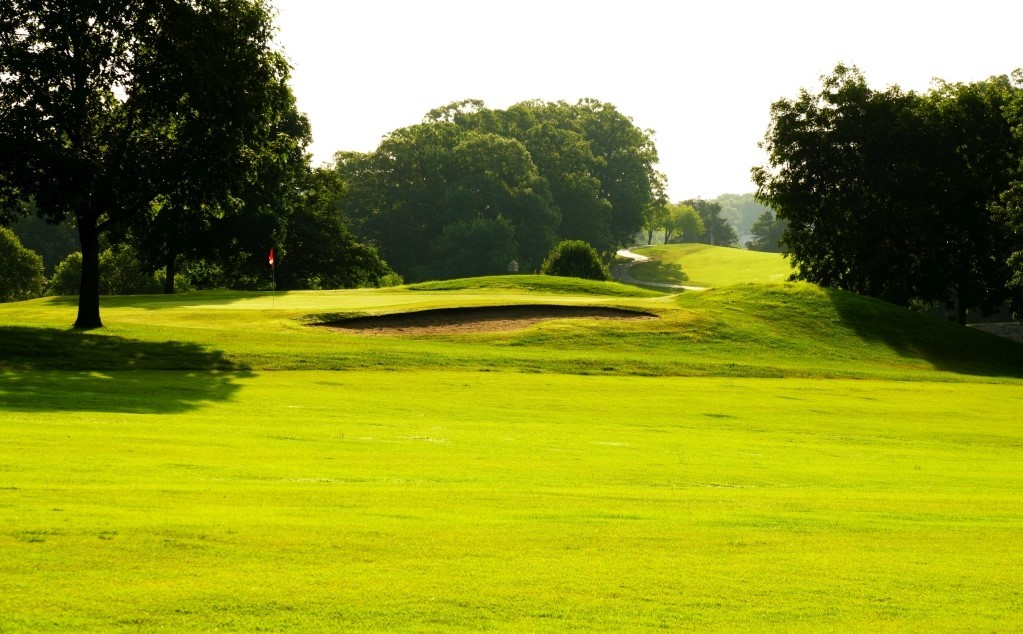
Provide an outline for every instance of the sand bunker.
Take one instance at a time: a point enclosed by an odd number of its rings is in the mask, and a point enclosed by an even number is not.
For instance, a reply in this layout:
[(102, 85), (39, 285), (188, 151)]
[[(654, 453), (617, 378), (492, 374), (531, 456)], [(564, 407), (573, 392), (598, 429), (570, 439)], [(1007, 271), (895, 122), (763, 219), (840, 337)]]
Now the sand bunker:
[(610, 307), (547, 305), (511, 305), (427, 310), (414, 312), (355, 318), (318, 325), (323, 327), (366, 334), (394, 335), (447, 334), (480, 333), (518, 330), (546, 320), (571, 318), (608, 319), (657, 319), (656, 314)]

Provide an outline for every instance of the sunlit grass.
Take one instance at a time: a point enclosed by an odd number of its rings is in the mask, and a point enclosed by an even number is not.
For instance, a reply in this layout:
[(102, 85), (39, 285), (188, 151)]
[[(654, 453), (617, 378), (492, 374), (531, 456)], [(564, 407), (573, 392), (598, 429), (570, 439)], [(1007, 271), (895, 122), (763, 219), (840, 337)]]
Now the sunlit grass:
[(64, 380), (40, 381), (38, 407), (6, 412), (0, 463), (0, 607), (5, 631), (174, 629), (534, 630), (749, 629), (1005, 629), (1018, 616), (1023, 559), (1017, 546), (1023, 530), (1023, 472), (1019, 468), (1023, 397), (1018, 385), (862, 381), (681, 379), (444, 372), (272, 372), (241, 379), (235, 395), (171, 414), (151, 411), (178, 398), (161, 373), (108, 373), (105, 380), (126, 387), (101, 401), (83, 399)]
[(787, 280), (792, 271), (789, 262), (781, 254), (760, 252), (701, 244), (690, 243), (642, 247), (633, 249), (636, 253), (650, 257), (653, 261), (635, 264), (630, 268), (630, 275), (640, 281), (708, 287), (716, 287), (741, 283), (775, 283)]
[[(743, 285), (672, 295), (524, 276), (389, 289), (285, 294), (223, 293), (103, 298), (104, 330), (73, 332), (74, 301), (50, 298), (0, 307), (0, 631), (589, 631), (690, 630), (1012, 631), (1023, 606), (1023, 469), (1023, 347), (885, 304), (805, 284)], [(659, 314), (658, 320), (635, 322), (559, 319), (512, 332), (425, 336), (368, 336), (313, 327), (321, 315), (367, 315), (445, 307), (544, 303), (626, 306)]]

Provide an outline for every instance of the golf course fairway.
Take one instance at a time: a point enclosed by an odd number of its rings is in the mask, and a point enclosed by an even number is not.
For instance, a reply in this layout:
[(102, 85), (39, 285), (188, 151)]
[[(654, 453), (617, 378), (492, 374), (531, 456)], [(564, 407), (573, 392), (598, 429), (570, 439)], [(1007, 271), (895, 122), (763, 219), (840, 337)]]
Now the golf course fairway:
[[(603, 284), (520, 276), (369, 290), (277, 294), (217, 293), (103, 298), (103, 330), (71, 332), (74, 298), (51, 298), (0, 305), (0, 632), (273, 631), (351, 632), (434, 631), (1018, 631), (1023, 587), (1023, 346), (877, 302), (805, 284), (743, 285), (675, 296)], [(643, 318), (553, 317), (506, 330), (361, 332), (342, 327), (352, 317), (515, 304), (610, 307), (634, 311)]]

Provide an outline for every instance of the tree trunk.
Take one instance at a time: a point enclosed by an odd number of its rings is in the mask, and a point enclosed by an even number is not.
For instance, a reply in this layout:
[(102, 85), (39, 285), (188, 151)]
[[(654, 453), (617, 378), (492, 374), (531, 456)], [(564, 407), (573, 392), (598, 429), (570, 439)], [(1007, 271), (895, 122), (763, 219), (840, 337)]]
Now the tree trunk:
[(101, 328), (102, 324), (100, 317), (99, 294), (99, 232), (94, 219), (78, 216), (77, 221), (82, 257), (82, 267), (80, 283), (78, 315), (73, 327), (82, 330)]
[(654, 230), (649, 228), (648, 233), (648, 245), (652, 245), (652, 238)]
[(170, 251), (168, 251), (166, 263), (166, 277), (164, 285), (164, 290), (165, 294), (173, 294), (175, 291), (174, 284), (174, 280), (176, 273), (176, 254)]

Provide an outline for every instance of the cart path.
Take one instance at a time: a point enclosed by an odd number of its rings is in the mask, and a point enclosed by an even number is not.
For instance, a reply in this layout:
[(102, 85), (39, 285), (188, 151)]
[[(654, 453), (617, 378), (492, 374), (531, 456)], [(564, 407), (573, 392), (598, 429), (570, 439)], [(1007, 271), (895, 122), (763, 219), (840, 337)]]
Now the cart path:
[(612, 275), (621, 282), (637, 286), (689, 291), (704, 291), (709, 289), (706, 287), (650, 282), (637, 280), (630, 275), (629, 270), (633, 265), (642, 262), (651, 261), (649, 257), (639, 254), (633, 252), (627, 248), (616, 251), (616, 255), (631, 260), (629, 263), (612, 267)]

